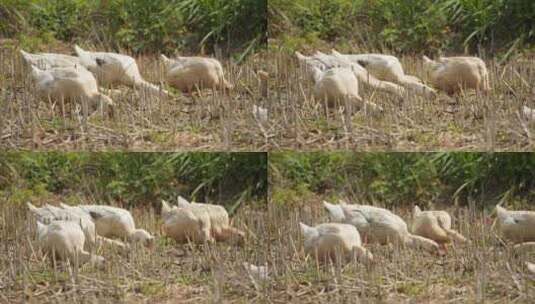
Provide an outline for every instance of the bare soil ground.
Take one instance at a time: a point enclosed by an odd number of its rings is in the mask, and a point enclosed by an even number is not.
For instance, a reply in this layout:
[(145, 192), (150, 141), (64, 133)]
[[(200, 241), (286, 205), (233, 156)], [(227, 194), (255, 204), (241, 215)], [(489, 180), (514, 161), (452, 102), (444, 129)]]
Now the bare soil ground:
[[(439, 257), (424, 252), (390, 246), (368, 245), (376, 260), (374, 266), (356, 263), (319, 265), (315, 260), (304, 256), (302, 242), (298, 227), (300, 221), (314, 225), (328, 220), (318, 198), (298, 208), (290, 208), (272, 204), (265, 210), (255, 210), (245, 205), (234, 218), (234, 225), (247, 231), (248, 237), (243, 247), (220, 244), (209, 246), (178, 245), (160, 235), (160, 217), (151, 210), (135, 210), (134, 215), (139, 225), (157, 234), (157, 247), (152, 251), (142, 248), (136, 248), (126, 255), (120, 254), (109, 248), (100, 248), (98, 252), (110, 261), (103, 272), (86, 265), (76, 271), (63, 267), (55, 270), (35, 246), (25, 208), (8, 208), (3, 206), (0, 219), (0, 303), (104, 302), (197, 303), (215, 302), (232, 303), (264, 302), (269, 303), (356, 303), (360, 302), (405, 303), (481, 303), (531, 303), (535, 296), (535, 277), (527, 273), (524, 261), (535, 261), (535, 253), (516, 254), (497, 237), (485, 220), (483, 212), (466, 208), (448, 208), (455, 219), (453, 227), (472, 240), (472, 244), (465, 246), (450, 246), (447, 256)], [(269, 280), (253, 283), (241, 263), (268, 264), (270, 271)], [(409, 221), (408, 210), (393, 210)]]
[[(259, 89), (259, 80), (256, 71), (264, 68), (263, 55), (259, 53), (249, 57), (239, 65), (233, 63), (229, 60), (222, 60), (226, 77), (235, 87), (228, 95), (219, 91), (206, 90), (189, 95), (184, 94), (164, 85), (165, 89), (172, 91), (172, 97), (156, 96), (122, 86), (116, 87), (113, 94), (103, 91), (113, 99), (116, 105), (113, 117), (95, 114), (89, 117), (86, 123), (76, 109), (76, 105), (72, 106), (59, 102), (55, 104), (38, 97), (34, 91), (32, 81), (27, 68), (20, 56), (17, 47), (0, 47), (0, 147), (10, 149), (54, 150), (127, 150), (140, 151), (201, 150), (266, 150), (266, 142), (263, 130), (258, 125), (252, 114), (254, 104), (262, 106), (265, 102)], [(136, 58), (141, 73), (147, 81), (160, 85), (163, 78), (163, 69), (157, 55)], [(61, 50), (48, 50), (48, 52), (59, 52), (68, 54), (73, 51), (62, 46)]]
[[(335, 110), (327, 116), (323, 109), (312, 97), (313, 84), (304, 73), (296, 59), (286, 51), (280, 52), (272, 49), (268, 55), (269, 73), (274, 76), (271, 86), (269, 104), (273, 137), (273, 141), (277, 146), (286, 149), (313, 150), (334, 150), (343, 149), (383, 151), (398, 151), (469, 150), (486, 151), (490, 150), (505, 151), (531, 151), (534, 147), (533, 133), (535, 129), (535, 125), (518, 112), (523, 105), (535, 108), (535, 60), (522, 57), (515, 58), (505, 63), (499, 65), (495, 59), (486, 60), (489, 71), (492, 90), (487, 96), (476, 96), (475, 92), (469, 90), (455, 100), (443, 94), (433, 101), (419, 96), (409, 95), (401, 99), (392, 95), (371, 89), (361, 83), (359, 87), (362, 97), (383, 107), (385, 111), (381, 116), (366, 116), (362, 113), (356, 113), (349, 119)], [(427, 80), (419, 57), (406, 56), (400, 59), (406, 73)], [(310, 50), (305, 54), (311, 54), (315, 50)], [(331, 50), (320, 50), (327, 53)]]

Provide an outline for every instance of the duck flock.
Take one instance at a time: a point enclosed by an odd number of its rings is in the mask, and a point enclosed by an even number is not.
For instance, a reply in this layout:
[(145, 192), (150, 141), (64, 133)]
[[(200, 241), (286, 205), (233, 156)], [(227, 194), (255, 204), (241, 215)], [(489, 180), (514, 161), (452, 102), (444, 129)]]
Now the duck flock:
[[(114, 85), (123, 85), (142, 90), (147, 93), (159, 96), (169, 96), (169, 92), (161, 87), (146, 81), (142, 77), (135, 59), (127, 55), (108, 52), (90, 52), (75, 45), (74, 49), (77, 56), (53, 53), (39, 53), (33, 54), (20, 50), (23, 60), (31, 67), (31, 75), (36, 85), (36, 91), (43, 98), (58, 100), (83, 99), (87, 101), (92, 109), (114, 105), (112, 99), (99, 91), (99, 87), (108, 87)], [(165, 80), (171, 86), (183, 92), (191, 92), (196, 89), (211, 88), (229, 89), (233, 86), (225, 79), (221, 63), (214, 58), (200, 57), (189, 57), (179, 56), (171, 59), (161, 55), (165, 72)]]
[[(337, 260), (346, 262), (356, 260), (366, 263), (373, 262), (373, 254), (363, 246), (363, 238), (365, 243), (394, 244), (417, 250), (424, 250), (432, 254), (443, 255), (447, 254), (447, 244), (452, 243), (468, 244), (472, 242), (452, 228), (452, 219), (448, 212), (440, 210), (423, 211), (416, 205), (413, 210), (411, 230), (403, 219), (389, 210), (369, 205), (349, 204), (341, 200), (338, 205), (324, 201), (323, 205), (328, 212), (331, 223), (322, 223), (313, 227), (300, 222), (301, 232), (304, 237), (304, 245), (305, 253), (313, 256), (321, 262)], [(535, 211), (509, 211), (499, 205), (495, 208), (496, 218), (495, 224), (501, 236), (513, 244), (515, 252), (535, 251)], [(535, 264), (526, 261), (527, 269), (535, 275)]]
[[(104, 258), (100, 256), (93, 256), (89, 253), (94, 246), (108, 244), (121, 250), (130, 249), (133, 244), (141, 244), (150, 248), (155, 247), (155, 239), (153, 235), (145, 230), (136, 227), (134, 219), (129, 211), (121, 208), (104, 205), (81, 205), (73, 206), (62, 204), (55, 206), (47, 204), (39, 208), (27, 202), (29, 210), (36, 220), (37, 226), (37, 239), (42, 249), (58, 260), (76, 261), (81, 264), (90, 261), (98, 267), (104, 267)], [(162, 229), (166, 235), (179, 243), (191, 242), (196, 243), (223, 241), (230, 241), (240, 245), (245, 240), (245, 233), (238, 229), (231, 227), (228, 213), (223, 206), (190, 202), (179, 196), (177, 205), (172, 206), (167, 202), (162, 200), (162, 210), (161, 214), (163, 221)]]
[(312, 56), (306, 56), (298, 52), (295, 53), (297, 58), (307, 69), (315, 84), (314, 95), (317, 99), (326, 100), (333, 105), (337, 99), (348, 98), (358, 106), (363, 103), (375, 111), (383, 111), (379, 106), (365, 101), (360, 97), (356, 83), (362, 83), (375, 89), (387, 92), (401, 98), (407, 93), (423, 96), (427, 98), (435, 98), (437, 94), (436, 88), (452, 95), (459, 93), (464, 89), (473, 89), (477, 91), (488, 92), (490, 88), (488, 72), (484, 61), (476, 57), (440, 57), (436, 62), (424, 56), (424, 68), (428, 74), (433, 88), (423, 83), (418, 77), (405, 74), (401, 63), (395, 56), (380, 54), (342, 54), (333, 49), (330, 55), (318, 51)]
[[(407, 95), (416, 95), (431, 99), (436, 98), (440, 90), (451, 96), (472, 88), (479, 93), (487, 94), (491, 88), (488, 71), (484, 61), (476, 57), (439, 57), (436, 61), (423, 56), (423, 67), (429, 78), (429, 86), (419, 78), (405, 73), (399, 59), (392, 55), (378, 54), (342, 54), (333, 49), (330, 55), (318, 51), (309, 57), (297, 52), (295, 54), (305, 73), (314, 82), (313, 95), (316, 101), (325, 101), (328, 107), (332, 108), (337, 105), (348, 109), (352, 114), (353, 109), (373, 113), (380, 113), (384, 111), (380, 105), (364, 100), (359, 93), (359, 83), (401, 98)], [(109, 110), (111, 116), (114, 102), (101, 88), (107, 88), (113, 85), (123, 85), (135, 88), (160, 97), (171, 96), (168, 91), (143, 79), (134, 58), (123, 54), (107, 52), (95, 52), (84, 50), (75, 44), (74, 49), (77, 56), (52, 53), (39, 53), (33, 54), (20, 50), (22, 57), (31, 69), (31, 75), (35, 83), (38, 95), (45, 99), (62, 100), (80, 99), (87, 101), (90, 109), (103, 108)], [(183, 92), (190, 92), (200, 89), (207, 88), (227, 90), (234, 86), (225, 79), (222, 65), (217, 59), (205, 57), (189, 57), (179, 56), (171, 59), (162, 54), (160, 58), (165, 70), (165, 80), (169, 86)], [(256, 120), (263, 124), (267, 123), (267, 109), (254, 105), (253, 114)], [(535, 110), (523, 105), (522, 113), (529, 120), (535, 120)], [(257, 76), (264, 82), (268, 81), (264, 71), (260, 71)], [(267, 90), (268, 84), (261, 85)]]
[[(305, 254), (313, 257), (321, 263), (332, 261), (373, 263), (374, 257), (371, 251), (365, 247), (367, 243), (393, 244), (438, 255), (447, 255), (447, 243), (471, 243), (468, 239), (453, 229), (451, 216), (445, 211), (422, 211), (418, 206), (414, 207), (411, 227), (399, 216), (386, 209), (368, 205), (348, 204), (341, 200), (339, 204), (332, 204), (324, 201), (323, 204), (329, 215), (330, 222), (312, 226), (299, 223), (301, 233), (303, 237)], [(35, 217), (37, 224), (37, 238), (41, 248), (52, 258), (82, 264), (88, 262), (97, 267), (105, 267), (105, 258), (90, 253), (92, 247), (102, 244), (107, 244), (122, 249), (128, 249), (134, 244), (141, 244), (151, 248), (155, 247), (155, 236), (143, 229), (137, 228), (130, 212), (124, 209), (103, 205), (83, 205), (71, 206), (63, 204), (59, 206), (46, 205), (38, 208), (28, 203), (29, 210)], [(246, 237), (245, 232), (232, 226), (227, 211), (218, 205), (190, 202), (179, 195), (176, 206), (162, 200), (161, 214), (163, 234), (179, 243), (198, 243), (229, 242), (233, 244), (244, 244)], [(498, 205), (496, 209), (496, 227), (502, 236), (514, 244), (515, 251), (535, 250), (535, 211), (510, 211)], [(263, 277), (267, 277), (267, 265), (261, 266), (246, 264), (248, 270)], [(535, 270), (535, 264), (527, 263), (529, 270)]]
[[(337, 105), (358, 110), (362, 109), (366, 112), (375, 113), (382, 112), (383, 108), (379, 105), (363, 99), (359, 93), (358, 83), (373, 89), (385, 92), (401, 98), (407, 95), (416, 95), (431, 99), (436, 98), (441, 91), (450, 96), (454, 96), (466, 90), (472, 89), (481, 94), (488, 94), (491, 89), (488, 70), (484, 61), (477, 57), (468, 56), (446, 57), (440, 57), (436, 60), (432, 60), (426, 56), (422, 56), (422, 64), (425, 72), (428, 76), (429, 84), (425, 84), (421, 79), (415, 76), (405, 74), (401, 63), (396, 56), (381, 54), (342, 54), (333, 49), (330, 55), (317, 50), (312, 56), (306, 56), (299, 52), (294, 53), (305, 72), (314, 84), (313, 95), (315, 99), (325, 101), (328, 107), (333, 107)], [(522, 113), (529, 120), (535, 120), (535, 110), (523, 105)]]

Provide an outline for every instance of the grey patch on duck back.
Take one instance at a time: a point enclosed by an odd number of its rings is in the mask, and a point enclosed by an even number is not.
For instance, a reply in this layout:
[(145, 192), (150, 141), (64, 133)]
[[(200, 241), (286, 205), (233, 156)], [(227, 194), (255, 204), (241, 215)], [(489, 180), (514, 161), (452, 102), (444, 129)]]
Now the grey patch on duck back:
[(368, 64), (368, 62), (364, 60), (357, 60), (357, 63), (363, 67), (364, 67), (365, 69)]
[(102, 215), (96, 212), (92, 211), (89, 212), (89, 213), (93, 220), (97, 220), (102, 217)]
[(95, 60), (98, 66), (102, 66), (107, 63), (106, 62), (104, 59), (100, 58), (96, 58)]

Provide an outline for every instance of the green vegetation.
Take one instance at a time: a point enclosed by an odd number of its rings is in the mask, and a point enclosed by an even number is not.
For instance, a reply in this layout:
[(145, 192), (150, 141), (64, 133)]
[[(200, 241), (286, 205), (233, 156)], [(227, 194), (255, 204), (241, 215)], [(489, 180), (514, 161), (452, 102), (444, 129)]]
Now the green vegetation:
[(317, 194), (335, 198), (347, 196), (370, 202), (376, 201), (389, 206), (409, 205), (415, 203), (425, 206), (433, 202), (451, 202), (456, 201), (462, 205), (475, 200), (483, 201), (489, 204), (494, 204), (501, 200), (507, 201), (535, 199), (535, 193), (532, 189), (535, 185), (535, 155), (531, 153), (352, 153), (339, 153), (280, 153), (270, 154), (270, 180), (273, 185), (272, 200), (276, 203), (291, 203), (302, 199), (312, 194)]
[(243, 55), (266, 44), (266, 0), (231, 0), (227, 1), (209, 0), (77, 0), (70, 1), (59, 0), (2, 0), (0, 4), (0, 37), (13, 38), (21, 41), (22, 46), (31, 50), (58, 41), (70, 43), (88, 43), (114, 49), (126, 48), (135, 53), (160, 52), (173, 52), (177, 49), (196, 52), (203, 48), (210, 52), (217, 48), (227, 53), (238, 51)]
[(36, 153), (19, 152), (0, 154), (0, 199), (17, 204), (32, 200), (55, 201), (59, 196), (63, 200), (79, 203), (82, 198), (90, 198), (98, 202), (119, 201), (130, 207), (149, 204), (158, 205), (161, 198), (175, 200), (177, 193), (198, 201), (209, 201), (224, 204), (232, 211), (245, 199), (265, 200), (267, 188), (267, 157), (265, 153)]
[(328, 44), (335, 44), (342, 50), (355, 46), (366, 49), (391, 50), (396, 52), (411, 53), (447, 51), (459, 52), (467, 48), (471, 53), (485, 48), (489, 53), (504, 52), (522, 47), (532, 47), (535, 42), (535, 2), (528, 0), (406, 0), (298, 0), (294, 1), (272, 0), (269, 3), (269, 36), (280, 40), (283, 45), (290, 48), (316, 47)]

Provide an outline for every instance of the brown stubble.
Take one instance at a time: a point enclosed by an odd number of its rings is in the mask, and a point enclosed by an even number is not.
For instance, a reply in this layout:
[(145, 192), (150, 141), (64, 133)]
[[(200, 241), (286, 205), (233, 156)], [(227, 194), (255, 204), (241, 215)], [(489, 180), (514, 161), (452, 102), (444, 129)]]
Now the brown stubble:
[[(304, 255), (303, 242), (298, 222), (314, 225), (329, 221), (318, 196), (296, 206), (272, 204), (264, 205), (246, 204), (233, 218), (233, 225), (247, 233), (246, 242), (241, 246), (220, 243), (211, 245), (179, 245), (164, 237), (160, 230), (162, 222), (159, 215), (152, 208), (132, 209), (137, 225), (157, 235), (157, 244), (153, 251), (136, 245), (126, 254), (109, 247), (98, 248), (94, 251), (109, 260), (105, 270), (98, 270), (88, 265), (75, 270), (60, 264), (55, 269), (35, 244), (33, 222), (23, 206), (18, 207), (1, 205), (0, 232), (2, 239), (0, 250), (0, 263), (2, 271), (0, 302), (18, 303), (24, 301), (44, 303), (59, 301), (87, 302), (123, 300), (137, 302), (149, 301), (167, 303), (189, 299), (202, 302), (211, 302), (219, 299), (225, 302), (260, 301), (264, 302), (325, 303), (336, 301), (367, 301), (404, 302), (410, 300), (419, 303), (447, 303), (451, 300), (472, 302), (484, 300), (492, 302), (514, 301), (526, 304), (535, 294), (535, 289), (523, 263), (534, 259), (535, 255), (529, 253), (515, 254), (509, 246), (505, 246), (485, 222), (489, 214), (473, 207), (445, 207), (454, 217), (453, 227), (470, 240), (471, 244), (450, 246), (447, 255), (441, 257), (417, 250), (413, 250), (396, 245), (364, 245), (374, 254), (375, 264), (368, 265), (355, 261), (347, 263), (322, 263)], [(267, 263), (271, 277), (266, 281), (252, 281), (243, 267), (244, 262), (260, 265)], [(393, 211), (410, 223), (410, 210), (395, 207)]]
[[(1, 146), (7, 148), (28, 148), (42, 150), (146, 150), (150, 151), (187, 150), (278, 150), (282, 149), (319, 150), (351, 149), (381, 151), (428, 151), (432, 150), (523, 151), (533, 150), (533, 124), (518, 112), (523, 104), (535, 109), (535, 93), (532, 85), (535, 75), (535, 62), (531, 59), (514, 59), (500, 65), (493, 59), (487, 60), (492, 88), (488, 94), (477, 94), (473, 91), (467, 91), (454, 98), (441, 94), (435, 101), (412, 95), (400, 98), (359, 85), (362, 98), (384, 107), (383, 115), (369, 115), (359, 112), (350, 117), (339, 111), (324, 112), (324, 105), (312, 99), (313, 86), (292, 55), (274, 50), (255, 54), (239, 65), (223, 60), (226, 76), (235, 88), (228, 92), (205, 90), (189, 95), (174, 92), (173, 97), (153, 96), (121, 86), (118, 92), (111, 96), (117, 104), (114, 117), (95, 115), (87, 119), (86, 128), (82, 128), (83, 116), (73, 113), (75, 107), (56, 101), (54, 109), (49, 101), (37, 99), (32, 89), (33, 84), (17, 52), (3, 48), (0, 53), (2, 120)], [(163, 69), (154, 55), (136, 58), (142, 74), (150, 82), (161, 85), (163, 78)], [(407, 73), (427, 80), (419, 58), (408, 56), (400, 58)], [(269, 120), (267, 124), (259, 124), (252, 116), (253, 104), (269, 109)], [(269, 72), (268, 95), (264, 97), (257, 72), (261, 70)]]

